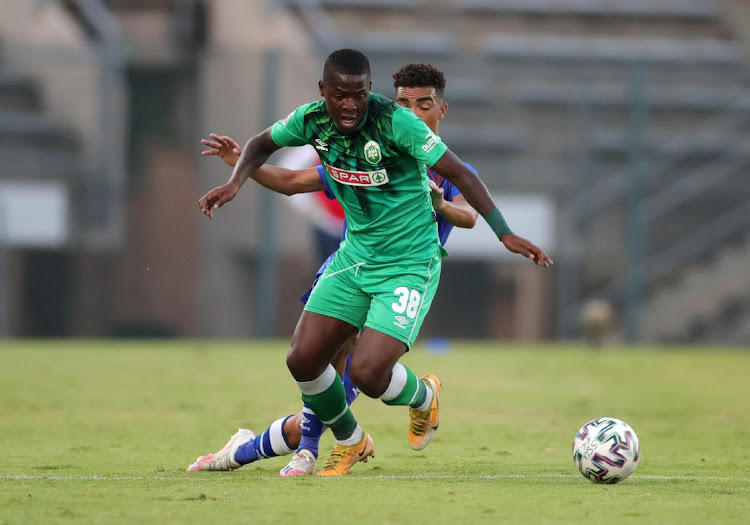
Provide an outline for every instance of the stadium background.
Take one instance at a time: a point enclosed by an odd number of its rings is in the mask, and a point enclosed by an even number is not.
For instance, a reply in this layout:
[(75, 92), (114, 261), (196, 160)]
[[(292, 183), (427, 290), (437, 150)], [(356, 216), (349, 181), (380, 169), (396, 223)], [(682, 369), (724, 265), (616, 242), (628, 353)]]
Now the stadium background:
[(220, 160), (201, 158), (199, 140), (211, 131), (234, 136), (241, 143), (301, 103), (317, 99), (316, 85), (326, 53), (340, 47), (355, 47), (371, 58), (374, 91), (392, 95), (391, 73), (408, 61), (430, 61), (446, 72), (449, 113), (440, 130), (442, 138), (462, 159), (474, 165), (507, 214), (512, 228), (542, 245), (557, 263), (551, 270), (541, 270), (518, 258), (509, 258), (485, 230), (452, 237), (438, 295), (421, 338), (477, 338), (512, 340), (576, 339), (585, 336), (632, 342), (699, 342), (747, 345), (750, 340), (750, 141), (750, 75), (750, 4), (741, 0), (369, 0), (38, 0), (22, 2), (0, 0), (0, 334), (7, 337), (289, 337), (302, 307), (298, 300), (320, 263), (309, 216), (288, 200), (248, 183), (234, 203), (208, 221), (198, 212), (197, 199), (230, 175)]

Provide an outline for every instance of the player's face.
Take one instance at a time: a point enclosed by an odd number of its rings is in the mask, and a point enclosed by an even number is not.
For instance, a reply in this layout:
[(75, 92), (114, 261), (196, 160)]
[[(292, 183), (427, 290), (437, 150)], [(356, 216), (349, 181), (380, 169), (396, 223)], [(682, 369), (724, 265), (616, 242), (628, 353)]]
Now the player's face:
[(354, 133), (365, 117), (367, 109), (371, 85), (367, 75), (348, 75), (334, 74), (325, 80), (319, 82), (320, 95), (324, 98), (328, 112), (337, 128), (342, 134), (349, 134)]
[(434, 87), (398, 87), (396, 93), (396, 102), (403, 107), (411, 109), (418, 117), (422, 119), (435, 134), (438, 134), (439, 121), (444, 117), (447, 110), (448, 105), (439, 98)]

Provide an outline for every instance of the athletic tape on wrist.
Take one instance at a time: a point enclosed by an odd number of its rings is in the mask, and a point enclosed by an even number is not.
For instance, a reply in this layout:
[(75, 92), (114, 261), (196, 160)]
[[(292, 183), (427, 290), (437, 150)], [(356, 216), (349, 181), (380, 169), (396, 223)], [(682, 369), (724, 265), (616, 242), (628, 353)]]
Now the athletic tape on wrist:
[(485, 220), (489, 225), (497, 236), (499, 238), (508, 233), (512, 233), (512, 231), (507, 224), (502, 214), (499, 209), (495, 208), (485, 216)]

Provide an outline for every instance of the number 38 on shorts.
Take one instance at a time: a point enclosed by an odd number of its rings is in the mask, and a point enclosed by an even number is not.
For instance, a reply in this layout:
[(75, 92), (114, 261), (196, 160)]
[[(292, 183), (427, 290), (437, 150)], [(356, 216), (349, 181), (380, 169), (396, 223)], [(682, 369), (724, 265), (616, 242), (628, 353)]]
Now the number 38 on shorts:
[(392, 310), (396, 313), (405, 315), (413, 320), (418, 314), (421, 300), (421, 294), (415, 289), (411, 289), (401, 286), (395, 289), (393, 293), (397, 296), (398, 302), (392, 303)]

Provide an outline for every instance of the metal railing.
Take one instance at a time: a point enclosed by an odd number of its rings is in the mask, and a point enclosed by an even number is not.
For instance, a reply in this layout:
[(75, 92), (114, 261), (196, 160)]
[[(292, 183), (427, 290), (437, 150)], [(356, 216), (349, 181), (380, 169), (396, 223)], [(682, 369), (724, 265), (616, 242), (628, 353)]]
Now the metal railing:
[[(632, 156), (622, 170), (581, 188), (566, 204), (577, 245), (586, 242), (587, 227), (616, 203), (624, 201), (626, 213), (625, 222), (632, 234), (633, 221), (640, 224), (638, 235), (630, 235), (625, 239), (629, 270), (602, 287), (588, 293), (571, 291), (570, 285), (563, 286), (567, 291), (560, 303), (560, 330), (562, 334), (573, 335), (581, 306), (590, 298), (603, 298), (620, 305), (627, 311), (643, 312), (647, 299), (644, 294), (651, 286), (693, 263), (710, 257), (715, 250), (750, 228), (750, 210), (745, 202), (737, 204), (731, 199), (725, 199), (726, 211), (718, 211), (724, 205), (717, 201), (713, 203), (715, 209), (704, 223), (679, 235), (673, 235), (666, 246), (648, 246), (647, 232), (658, 228), (661, 221), (712, 191), (718, 194), (730, 178), (747, 169), (749, 158), (747, 148), (747, 126), (750, 121), (750, 97), (745, 95), (716, 112), (698, 130), (676, 134), (666, 142), (674, 146), (674, 152), (652, 165), (639, 167), (643, 180), (634, 188), (634, 163), (650, 161), (647, 151)], [(684, 168), (692, 152), (678, 146), (697, 137), (702, 141), (716, 144), (719, 157), (700, 165)], [(634, 85), (633, 90), (644, 89), (645, 96), (631, 100), (630, 113), (638, 111), (637, 105), (642, 104), (641, 112), (648, 112), (648, 93), (645, 86)], [(631, 342), (640, 342), (641, 332), (639, 320), (629, 319), (625, 327)], [(630, 130), (631, 141), (642, 142), (636, 135), (645, 133), (647, 126)], [(582, 264), (580, 260), (571, 264), (580, 271)], [(633, 239), (637, 236), (640, 247), (633, 246)], [(571, 258), (580, 258), (580, 253), (570, 253)], [(673, 177), (677, 169), (683, 170), (679, 177)], [(646, 81), (633, 77), (633, 83)]]
[(115, 248), (122, 242), (124, 227), (124, 204), (126, 169), (126, 86), (125, 73), (127, 52), (125, 40), (119, 22), (100, 0), (60, 0), (62, 4), (83, 29), (96, 53), (99, 73), (98, 106), (99, 132), (91, 149), (89, 174), (83, 188), (84, 195), (81, 221), (83, 228), (83, 242), (87, 247), (95, 250)]

